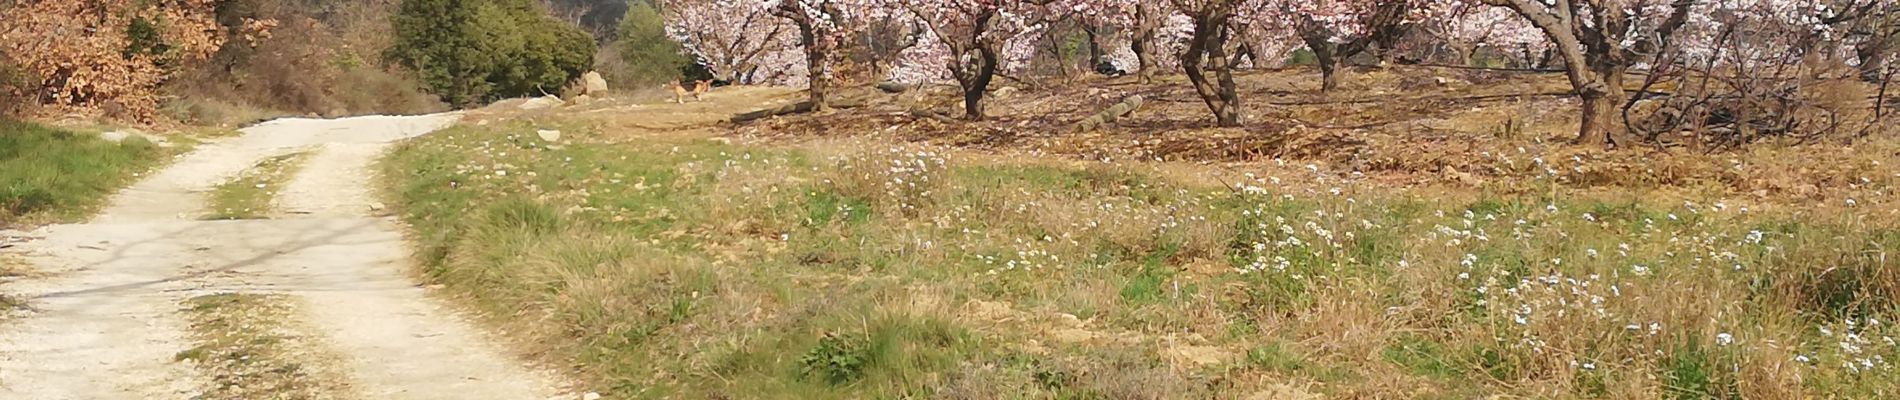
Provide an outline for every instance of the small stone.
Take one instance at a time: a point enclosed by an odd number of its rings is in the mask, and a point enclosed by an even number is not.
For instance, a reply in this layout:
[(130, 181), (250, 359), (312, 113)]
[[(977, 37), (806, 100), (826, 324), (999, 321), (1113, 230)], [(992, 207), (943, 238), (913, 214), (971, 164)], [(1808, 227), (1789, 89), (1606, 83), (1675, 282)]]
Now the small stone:
[(122, 142), (135, 134), (124, 131), (111, 131), (109, 132), (104, 132), (99, 135), (101, 139), (115, 143)]
[(600, 394), (593, 392), (589, 392), (581, 395), (581, 400), (598, 400), (602, 397)]
[(381, 211), (386, 209), (386, 204), (379, 202), (373, 202), (369, 204), (369, 209), (372, 211)]
[(517, 108), (524, 110), (531, 110), (544, 109), (559, 106), (565, 103), (560, 98), (553, 96), (544, 96), (530, 99), (520, 104)]
[(561, 138), (561, 132), (557, 130), (537, 130), (537, 134), (542, 140), (550, 142), (558, 142)]

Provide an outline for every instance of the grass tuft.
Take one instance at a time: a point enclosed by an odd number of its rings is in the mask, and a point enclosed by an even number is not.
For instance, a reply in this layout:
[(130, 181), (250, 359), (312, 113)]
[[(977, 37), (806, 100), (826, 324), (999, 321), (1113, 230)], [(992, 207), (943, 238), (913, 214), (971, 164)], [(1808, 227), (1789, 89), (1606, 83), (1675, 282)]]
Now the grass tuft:
[(211, 211), (203, 219), (210, 220), (268, 219), (275, 210), (274, 203), (277, 195), (294, 175), (309, 153), (301, 152), (266, 158), (228, 181), (217, 186), (207, 195), (207, 209)]
[(332, 370), (324, 367), (333, 360), (318, 358), (324, 356), (294, 322), (295, 306), (290, 299), (281, 295), (223, 293), (195, 297), (185, 300), (184, 314), (189, 323), (193, 347), (175, 354), (176, 361), (187, 361), (211, 378), (210, 385), (200, 397), (207, 399), (349, 399), (346, 383), (339, 377), (329, 375)]

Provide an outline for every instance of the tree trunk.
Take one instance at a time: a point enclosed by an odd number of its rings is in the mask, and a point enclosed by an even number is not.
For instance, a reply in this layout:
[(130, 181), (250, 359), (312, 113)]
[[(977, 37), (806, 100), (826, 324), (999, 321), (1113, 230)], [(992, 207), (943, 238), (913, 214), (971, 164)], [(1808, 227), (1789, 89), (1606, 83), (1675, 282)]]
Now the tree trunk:
[(1152, 39), (1151, 34), (1143, 34), (1139, 33), (1134, 35), (1131, 41), (1131, 47), (1136, 56), (1138, 62), (1137, 81), (1143, 84), (1148, 84), (1153, 82), (1156, 71), (1158, 68), (1153, 51)]
[[(1217, 127), (1241, 127), (1236, 87), (1224, 48), (1227, 14), (1221, 11), (1213, 11), (1197, 17), (1196, 25), (1187, 50), (1183, 55), (1182, 64), (1193, 86), (1215, 116)], [(1213, 71), (1218, 82), (1212, 82), (1206, 74)]]
[(982, 101), (996, 73), (999, 62), (997, 51), (986, 46), (979, 46), (979, 63), (975, 71), (971, 71), (968, 78), (960, 81), (962, 85), (966, 120), (979, 121), (986, 118), (985, 105)]
[(1152, 83), (1157, 72), (1158, 67), (1154, 48), (1155, 36), (1157, 29), (1155, 15), (1157, 10), (1144, 2), (1137, 5), (1137, 13), (1135, 26), (1131, 35), (1131, 47), (1138, 61), (1137, 82), (1143, 84)]
[(1337, 88), (1338, 82), (1337, 72), (1341, 62), (1342, 55), (1335, 53), (1338, 49), (1337, 45), (1331, 42), (1328, 33), (1317, 31), (1307, 31), (1302, 33), (1302, 39), (1313, 54), (1322, 73), (1322, 92), (1329, 92)]
[(1888, 38), (1874, 37), (1858, 45), (1856, 49), (1856, 54), (1860, 61), (1859, 72), (1863, 80), (1869, 82), (1878, 82), (1882, 79), (1884, 70), (1888, 62), (1891, 49), (1890, 43), (1894, 41)]
[(1620, 123), (1620, 109), (1627, 100), (1626, 93), (1622, 86), (1623, 67), (1604, 63), (1591, 66), (1584, 79), (1593, 83), (1584, 85), (1578, 94), (1582, 101), (1581, 124), (1575, 143), (1581, 145), (1600, 145), (1607, 149), (1631, 143), (1629, 139), (1622, 136), (1623, 127)]
[(813, 112), (823, 112), (829, 110), (828, 96), (832, 74), (830, 67), (829, 56), (830, 40), (814, 33), (812, 28), (808, 26), (801, 26), (802, 38), (806, 49), (808, 62), (808, 91), (809, 99), (813, 106)]
[(971, 121), (982, 121), (985, 117), (984, 105), (982, 101), (985, 94), (985, 90), (979, 89), (965, 88), (963, 92), (963, 100), (965, 112), (965, 119)]
[(1237, 69), (1245, 61), (1251, 60), (1254, 68), (1258, 68), (1259, 64), (1252, 45), (1250, 44), (1241, 44), (1230, 57), (1229, 66)]
[(1105, 53), (1098, 41), (1099, 39), (1096, 29), (1084, 25), (1083, 29), (1087, 37), (1089, 54), (1088, 63), (1088, 69), (1093, 70), (1102, 63)]
[(1475, 52), (1476, 46), (1472, 45), (1451, 45), (1452, 50), (1457, 60), (1457, 64), (1461, 66), (1472, 66), (1476, 65), (1473, 59)]
[[(832, 76), (829, 59), (830, 50), (834, 45), (835, 39), (824, 32), (820, 32), (815, 20), (793, 2), (783, 2), (778, 9), (773, 10), (774, 15), (789, 20), (798, 28), (800, 43), (807, 55), (808, 95), (813, 111), (822, 112), (830, 109), (827, 99)], [(827, 9), (828, 14), (837, 14), (835, 10)]]

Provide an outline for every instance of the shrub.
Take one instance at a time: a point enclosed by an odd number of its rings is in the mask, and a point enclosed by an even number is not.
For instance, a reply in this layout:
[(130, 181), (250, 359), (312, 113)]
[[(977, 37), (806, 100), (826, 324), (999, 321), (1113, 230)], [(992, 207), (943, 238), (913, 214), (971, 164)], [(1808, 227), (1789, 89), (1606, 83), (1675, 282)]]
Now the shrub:
[(34, 95), (25, 101), (77, 111), (102, 111), (112, 116), (149, 120), (156, 110), (156, 89), (178, 65), (203, 59), (222, 44), (222, 33), (210, 17), (216, 2), (200, 0), (137, 2), (124, 0), (96, 1), (53, 0), (19, 3), (6, 10), (0, 22), (0, 53), (9, 54), (22, 72), (43, 78), (31, 85)]
[(618, 28), (619, 39), (614, 45), (618, 61), (617, 78), (629, 84), (655, 84), (678, 78), (683, 68), (691, 63), (678, 44), (665, 33), (664, 21), (658, 10), (645, 2), (633, 2)]
[[(317, 114), (333, 117), (362, 114), (412, 114), (439, 111), (445, 107), (410, 74), (380, 62), (381, 52), (391, 46), (390, 18), (398, 2), (381, 0), (343, 4), (311, 0), (270, 1), (260, 0), (225, 0), (218, 12), (218, 21), (229, 33), (224, 45), (208, 61), (187, 68), (162, 88), (171, 98), (160, 110), (174, 119), (199, 124), (240, 125), (287, 114)], [(267, 35), (250, 34), (258, 21), (267, 21)]]
[(584, 72), (593, 64), (594, 42), (585, 32), (551, 18), (526, 0), (411, 0), (403, 2), (394, 18), (395, 44), (389, 54), (391, 58), (416, 71), (425, 85), (449, 104), (465, 107), (501, 98), (543, 94), (555, 91)]

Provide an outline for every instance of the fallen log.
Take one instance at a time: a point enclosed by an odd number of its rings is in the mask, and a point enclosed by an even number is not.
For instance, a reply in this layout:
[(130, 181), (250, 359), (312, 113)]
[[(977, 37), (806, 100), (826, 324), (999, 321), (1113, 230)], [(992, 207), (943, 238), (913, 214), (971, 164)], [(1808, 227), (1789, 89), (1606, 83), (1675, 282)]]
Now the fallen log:
[(1077, 123), (1076, 132), (1085, 132), (1092, 131), (1110, 123), (1139, 109), (1145, 99), (1140, 95), (1132, 95), (1096, 114)]
[(897, 94), (908, 91), (914, 88), (912, 85), (891, 81), (885, 81), (875, 85), (876, 88), (887, 93)]
[[(810, 112), (814, 110), (814, 103), (810, 101), (800, 101), (800, 102), (782, 105), (743, 113), (737, 114), (730, 118), (730, 122), (741, 123), (778, 116)], [(829, 107), (833, 109), (844, 109), (862, 107), (867, 103), (861, 99), (853, 98), (841, 98), (830, 101)]]

